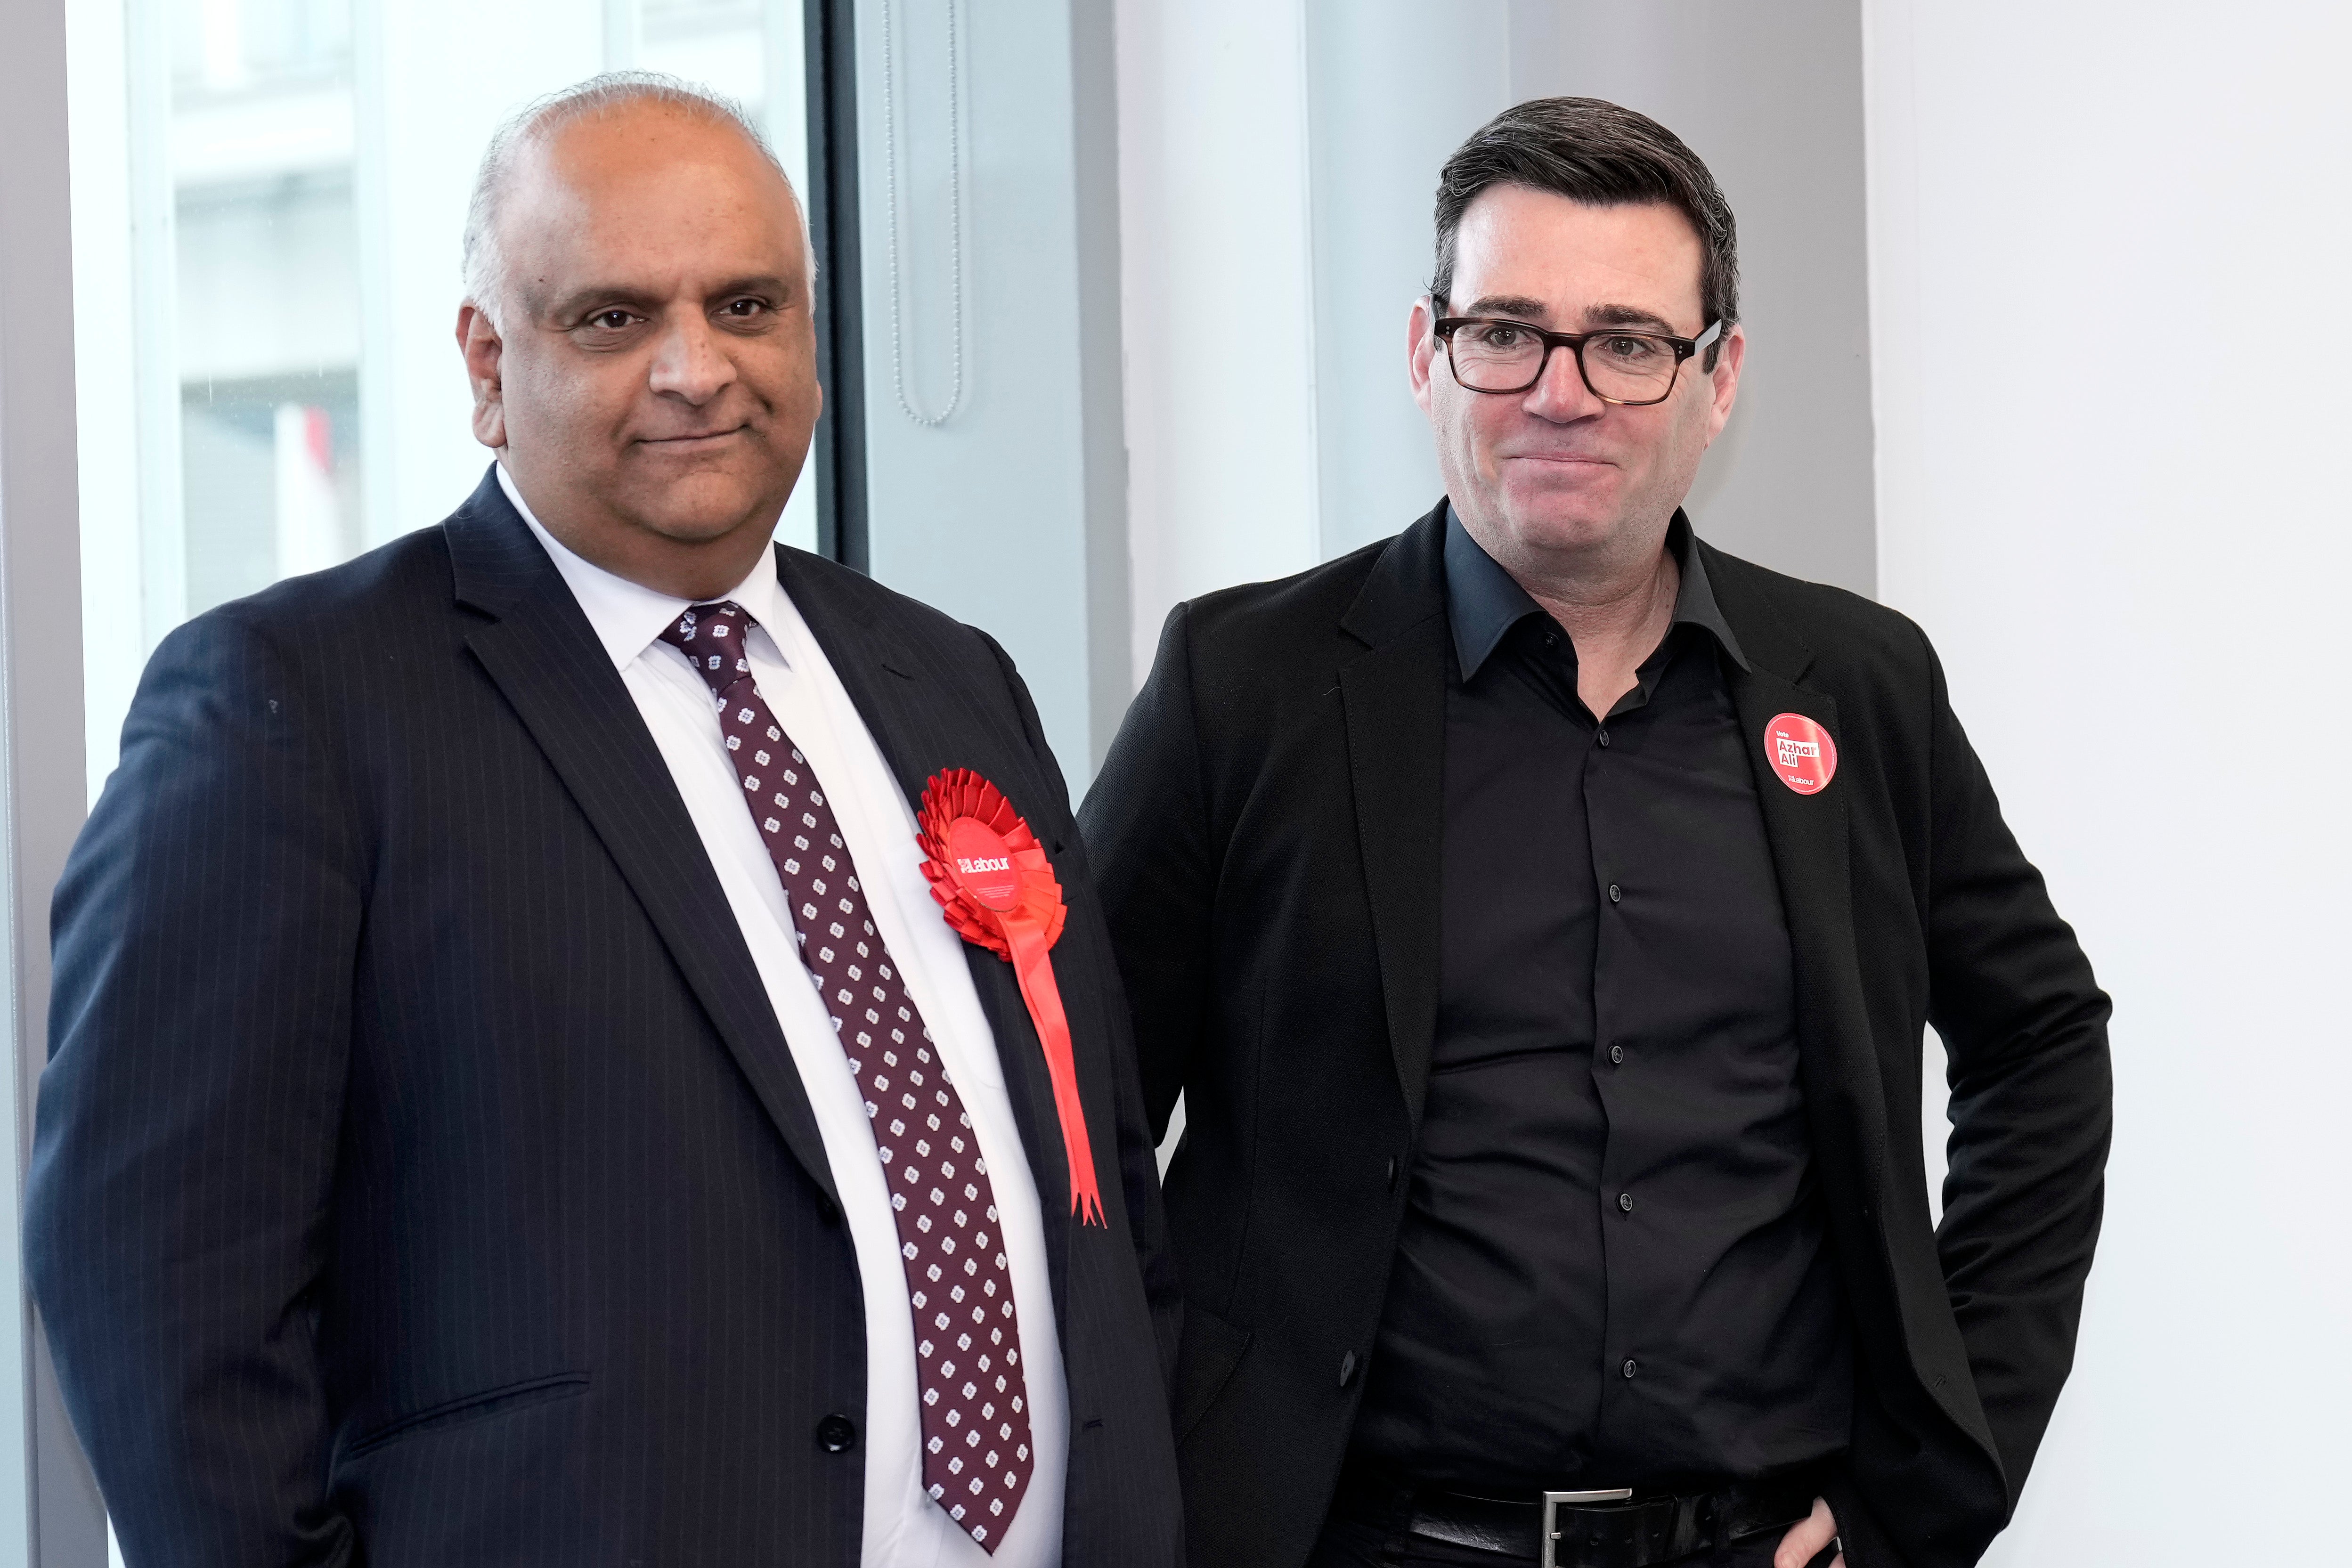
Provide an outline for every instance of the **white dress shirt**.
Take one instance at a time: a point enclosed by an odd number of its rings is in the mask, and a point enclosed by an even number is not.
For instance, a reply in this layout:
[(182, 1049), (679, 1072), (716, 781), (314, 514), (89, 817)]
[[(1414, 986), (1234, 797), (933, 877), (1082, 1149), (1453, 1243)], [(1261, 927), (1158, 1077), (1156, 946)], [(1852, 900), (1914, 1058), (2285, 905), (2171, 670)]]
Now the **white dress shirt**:
[(772, 551), (729, 594), (758, 622), (748, 649), (758, 690), (820, 779), (853, 855), (869, 908), (970, 1113), (992, 1185), (1017, 1311), (1035, 1468), (1012, 1527), (992, 1557), (929, 1499), (923, 1487), (915, 1336), (897, 1228), (861, 1092), (799, 953), (781, 878), (746, 805), (708, 685), (681, 653), (657, 636), (689, 604), (603, 570), (568, 549), (540, 525), (501, 463), (499, 484), (554, 562), (616, 667), (666, 760), (758, 968), (815, 1116), (861, 1273), (867, 1338), (867, 1393), (860, 1439), (866, 1470), (863, 1568), (1059, 1568), (1068, 1408), (1036, 1187), (1010, 1105), (992, 1029), (967, 969), (963, 943), (944, 922), (921, 873), (913, 812), (858, 713), (779, 580)]

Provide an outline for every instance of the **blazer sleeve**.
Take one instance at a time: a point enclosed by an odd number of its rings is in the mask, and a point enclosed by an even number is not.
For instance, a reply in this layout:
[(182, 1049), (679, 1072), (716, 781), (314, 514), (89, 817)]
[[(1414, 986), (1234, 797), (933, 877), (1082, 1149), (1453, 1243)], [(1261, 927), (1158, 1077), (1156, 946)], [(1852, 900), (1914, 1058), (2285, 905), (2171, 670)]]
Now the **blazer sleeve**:
[(2042, 880), (2004, 823), (1990, 779), (1950, 707), (1943, 670), (1930, 648), (1932, 834), (1928, 885), (1929, 1019), (1947, 1048), (1952, 1128), (1937, 1249), (1981, 1404), (2000, 1451), (2012, 1508), (2071, 1366), (2084, 1291), (2101, 1220), (2113, 1099), (2106, 1025), (2111, 1008), (2070, 927), (2054, 911)]
[(93, 1465), (129, 1562), (263, 1568), (346, 1563), (353, 1548), (352, 1528), (326, 1502), (330, 1437), (309, 1299), (319, 1276), (348, 1053), (362, 894), (348, 800), (319, 739), (326, 720), (261, 633), (218, 611), (174, 632), (151, 661), (126, 722), (121, 764), (76, 844), (53, 901), (52, 1055), (41, 1082), (26, 1213), (26, 1262), (71, 1416)]
[[(1181, 1322), (1181, 1298), (1160, 1187), (1155, 1143), (1146, 1124), (1125, 996), (1115, 964), (1101, 977), (1109, 1023), (1114, 1124), (1122, 1199), (1143, 1282), (1164, 1385), (1172, 1387)], [(1010, 657), (993, 639), (982, 632), (1000, 665), (1018, 707), (1028, 743), (1046, 777), (1058, 780), (1064, 777), (1046, 739), (1032, 697)], [(1095, 880), (1083, 835), (1070, 849), (1087, 881)], [(1067, 812), (1066, 794), (1055, 803)]]
[(1192, 694), (1188, 606), (1180, 603), (1167, 619), (1150, 674), (1131, 706), (1079, 813), (1134, 1018), (1144, 1099), (1153, 1137), (1163, 1138), (1204, 1024), (1212, 978), (1211, 929), (1216, 883)]

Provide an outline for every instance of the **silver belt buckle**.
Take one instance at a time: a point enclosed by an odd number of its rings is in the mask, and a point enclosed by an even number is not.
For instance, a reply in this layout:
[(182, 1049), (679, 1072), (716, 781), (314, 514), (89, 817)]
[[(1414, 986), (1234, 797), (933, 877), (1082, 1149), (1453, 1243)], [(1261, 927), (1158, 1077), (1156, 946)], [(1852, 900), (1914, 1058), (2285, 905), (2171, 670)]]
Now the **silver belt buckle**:
[(1569, 1568), (1559, 1563), (1557, 1556), (1557, 1512), (1559, 1507), (1591, 1503), (1626, 1501), (1633, 1497), (1632, 1488), (1620, 1488), (1590, 1490), (1546, 1491), (1542, 1494), (1542, 1538), (1540, 1568)]

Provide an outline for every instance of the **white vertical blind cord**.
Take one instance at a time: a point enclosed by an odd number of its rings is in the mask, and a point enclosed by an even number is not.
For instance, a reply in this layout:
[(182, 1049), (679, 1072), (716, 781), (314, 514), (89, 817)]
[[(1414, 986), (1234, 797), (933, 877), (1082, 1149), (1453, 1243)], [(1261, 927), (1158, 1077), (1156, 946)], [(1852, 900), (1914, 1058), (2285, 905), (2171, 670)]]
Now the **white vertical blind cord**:
[(963, 277), (961, 226), (962, 180), (961, 152), (960, 68), (956, 19), (957, 0), (947, 0), (947, 11), (951, 308), (953, 370), (950, 397), (946, 407), (935, 416), (923, 413), (911, 402), (907, 389), (902, 320), (899, 218), (897, 177), (893, 0), (882, 0), (881, 12), (883, 29), (882, 81), (886, 141), (886, 183), (888, 209), (887, 235), (894, 389), (900, 410), (918, 425), (935, 427), (943, 423), (959, 408), (964, 389), (963, 335)]

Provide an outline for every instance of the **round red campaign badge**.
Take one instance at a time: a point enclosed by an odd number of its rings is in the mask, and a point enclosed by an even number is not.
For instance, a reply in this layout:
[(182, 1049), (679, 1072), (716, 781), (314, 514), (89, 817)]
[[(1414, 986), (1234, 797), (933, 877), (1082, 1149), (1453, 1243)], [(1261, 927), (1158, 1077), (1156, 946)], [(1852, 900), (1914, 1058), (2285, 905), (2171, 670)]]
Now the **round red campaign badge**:
[(1819, 723), (1799, 713), (1781, 713), (1771, 719), (1766, 727), (1762, 742), (1769, 765), (1785, 785), (1801, 795), (1813, 795), (1826, 788), (1836, 773), (1837, 753), (1833, 738)]

